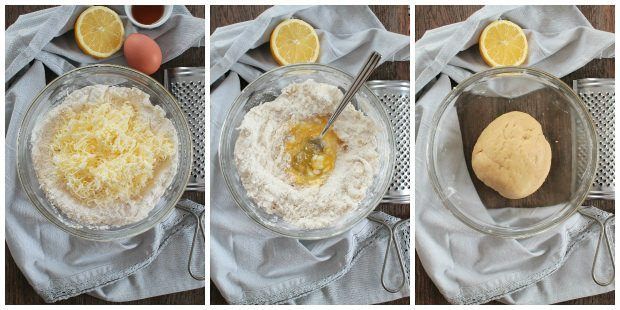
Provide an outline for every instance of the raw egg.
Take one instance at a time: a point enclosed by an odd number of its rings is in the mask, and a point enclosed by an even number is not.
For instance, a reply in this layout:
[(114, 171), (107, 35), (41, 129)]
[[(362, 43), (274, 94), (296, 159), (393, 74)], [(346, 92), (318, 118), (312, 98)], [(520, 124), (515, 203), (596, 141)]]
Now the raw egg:
[(144, 34), (134, 33), (127, 37), (124, 44), (124, 54), (129, 66), (148, 75), (150, 75), (156, 72), (162, 63), (162, 53), (158, 44), (152, 39)]

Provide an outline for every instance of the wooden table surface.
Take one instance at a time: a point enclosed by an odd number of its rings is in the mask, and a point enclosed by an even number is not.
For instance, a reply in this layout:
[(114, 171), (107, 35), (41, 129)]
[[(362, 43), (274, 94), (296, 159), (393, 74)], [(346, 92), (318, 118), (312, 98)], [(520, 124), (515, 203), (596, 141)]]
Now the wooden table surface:
[[(210, 6), (210, 30), (212, 34), (218, 27), (254, 19), (270, 6)], [(369, 6), (383, 24), (387, 30), (398, 33), (410, 35), (410, 22), (408, 6)], [(409, 62), (386, 62), (377, 68), (368, 80), (410, 80), (409, 69)], [(387, 213), (402, 218), (410, 218), (410, 205), (396, 205), (382, 204), (377, 209)], [(226, 304), (226, 301), (211, 281), (210, 294), (210, 304), (214, 305), (219, 304)], [(406, 297), (386, 303), (387, 304), (410, 304), (410, 298)]]
[[(473, 13), (478, 10), (481, 6), (415, 6), (415, 40), (420, 39), (427, 30), (465, 20)], [(447, 304), (447, 302), (433, 283), (424, 270), (416, 253), (415, 264), (416, 268), (415, 273), (415, 301), (418, 305), (441, 304)], [(615, 78), (614, 59), (594, 60), (583, 67), (561, 79), (568, 85), (572, 85), (572, 80), (591, 77), (604, 78)], [(595, 28), (606, 31), (615, 32), (614, 6), (578, 6), (583, 13)], [(568, 301), (561, 304), (578, 304), (582, 305), (595, 304), (614, 304), (615, 291), (607, 293)], [(585, 201), (584, 205), (592, 205), (609, 212), (614, 212), (614, 201), (596, 200)]]
[[(5, 243), (5, 304), (45, 304), (44, 300), (34, 291), (15, 263)], [(130, 302), (122, 303), (110, 303), (85, 294), (57, 302), (56, 304), (143, 304), (147, 305), (152, 304), (180, 304), (205, 305), (205, 288), (201, 288), (193, 290), (165, 295)], [(163, 82), (163, 70), (167, 68), (171, 68), (183, 66), (205, 66), (205, 47), (197, 48), (193, 47), (188, 50), (178, 57), (162, 65), (160, 69), (152, 75), (157, 80)], [(20, 15), (36, 11), (47, 8), (52, 6), (32, 6), (6, 6), (5, 17), (6, 23), (5, 28), (15, 22)], [(205, 204), (205, 193), (187, 192), (182, 196), (202, 204)], [(205, 16), (205, 6), (186, 6), (194, 16), (204, 18)], [(46, 68), (46, 79), (49, 83), (56, 75)]]

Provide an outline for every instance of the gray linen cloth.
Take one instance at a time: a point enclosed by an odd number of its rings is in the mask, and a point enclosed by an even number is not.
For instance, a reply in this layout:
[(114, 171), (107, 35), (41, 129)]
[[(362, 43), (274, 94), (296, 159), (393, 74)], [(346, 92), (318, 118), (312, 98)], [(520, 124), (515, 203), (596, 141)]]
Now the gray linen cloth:
[[(45, 85), (44, 65), (59, 75), (83, 64), (100, 62), (81, 53), (74, 42), (71, 30), (77, 16), (86, 7), (62, 6), (21, 16), (6, 32), (6, 78), (11, 80), (7, 85), (5, 108), (8, 127), (6, 135), (6, 169), (5, 186), (6, 242), (15, 261), (34, 289), (49, 303), (85, 293), (110, 301), (127, 301), (203, 287), (205, 281), (196, 281), (187, 273), (187, 262), (196, 221), (186, 213), (175, 209), (169, 217), (152, 229), (138, 236), (111, 242), (93, 242), (69, 235), (45, 219), (28, 199), (17, 177), (16, 164), (16, 139), (21, 120), (32, 100)], [(189, 48), (201, 44), (204, 39), (204, 19), (192, 17), (185, 7), (175, 7), (172, 18), (160, 28), (149, 31), (139, 31), (153, 37), (162, 48), (164, 61), (170, 60)], [(194, 271), (204, 267), (204, 250), (196, 253)], [(120, 52), (112, 58), (101, 61), (123, 64), (125, 60)], [(137, 31), (123, 15), (122, 16), (127, 34)], [(179, 202), (201, 210), (205, 207), (185, 200)], [(123, 14), (122, 6), (113, 7), (119, 14)]]
[(529, 53), (524, 66), (538, 68), (560, 77), (564, 76), (596, 58), (614, 58), (614, 34), (594, 29), (582, 13), (574, 6), (486, 6), (473, 14), (467, 20), (428, 31), (415, 43), (416, 55), (415, 60), (416, 94), (440, 73), (444, 73), (457, 82), (460, 82), (475, 72), (479, 72), (488, 69), (475, 46), (482, 31), (490, 22), (500, 19), (506, 19), (516, 23), (523, 28), (528, 40)]
[[(381, 268), (387, 244), (387, 230), (376, 223), (364, 220), (345, 233), (328, 239), (313, 241), (304, 241), (280, 236), (261, 227), (244, 214), (231, 198), (221, 174), (217, 152), (220, 132), (226, 113), (241, 90), (239, 76), (250, 83), (264, 71), (277, 66), (269, 54), (268, 43), (270, 31), (281, 21), (292, 16), (307, 21), (317, 29), (321, 42), (321, 56), (319, 62), (335, 66), (355, 74), (363, 61), (373, 50), (379, 51), (385, 59), (408, 60), (409, 37), (386, 31), (371, 11), (366, 6), (317, 6), (311, 7), (289, 6), (276, 6), (266, 11), (255, 20), (218, 28), (211, 37), (211, 84), (219, 79), (216, 89), (212, 89), (210, 111), (211, 144), (210, 249), (211, 279), (230, 304), (367, 304), (383, 302), (409, 295), (409, 228), (406, 224), (397, 234), (405, 261), (407, 284), (402, 291), (393, 294), (383, 290), (380, 280)], [(395, 255), (391, 255), (388, 283), (395, 284), (398, 280)], [(395, 223), (397, 219), (388, 215), (378, 213), (387, 223)]]
[[(475, 304), (496, 300), (512, 304), (548, 304), (598, 294), (614, 290), (614, 284), (602, 288), (592, 280), (591, 270), (600, 228), (596, 222), (578, 213), (563, 223), (542, 234), (523, 239), (503, 239), (483, 234), (469, 228), (450, 213), (441, 203), (427, 177), (427, 146), (432, 118), (441, 101), (451, 90), (450, 78), (458, 82), (475, 72), (486, 69), (474, 45), (481, 30), (490, 22), (499, 18), (510, 20), (523, 27), (528, 37), (530, 52), (527, 65), (539, 68), (557, 76), (563, 76), (579, 68), (595, 58), (613, 56), (614, 34), (593, 29), (578, 9), (572, 6), (542, 6), (498, 7), (488, 6), (478, 11), (465, 21), (429, 31), (416, 43), (416, 84), (418, 91), (428, 83), (416, 105), (416, 113), (422, 113), (417, 135), (416, 147), (416, 249), (425, 270), (448, 301), (457, 304)], [(456, 167), (465, 167), (458, 121), (454, 112), (454, 128), (441, 131), (449, 132), (444, 139), (452, 139), (454, 151), (446, 150), (447, 154), (453, 154), (453, 160), (446, 164), (455, 165), (455, 174), (472, 193), (471, 208), (481, 204), (467, 171)], [(611, 272), (609, 257), (603, 251), (597, 273), (606, 280)], [(590, 206), (584, 211), (600, 219), (606, 219), (610, 214)], [(502, 216), (514, 218), (528, 215), (516, 213), (524, 210), (504, 209)], [(615, 226), (613, 220), (610, 227), (612, 240)]]

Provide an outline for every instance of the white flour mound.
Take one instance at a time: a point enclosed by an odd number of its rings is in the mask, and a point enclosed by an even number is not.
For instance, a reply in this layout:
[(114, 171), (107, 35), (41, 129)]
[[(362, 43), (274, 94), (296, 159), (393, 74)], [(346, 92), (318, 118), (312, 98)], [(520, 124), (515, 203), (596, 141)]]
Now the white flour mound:
[[(85, 87), (74, 91), (67, 96), (61, 104), (55, 107), (46, 114), (42, 122), (36, 125), (31, 137), (32, 157), (36, 174), (42, 189), (52, 204), (70, 218), (85, 226), (96, 229), (105, 229), (111, 226), (120, 226), (137, 222), (145, 218), (158, 202), (174, 179), (178, 164), (178, 139), (175, 127), (170, 120), (165, 117), (165, 111), (161, 108), (150, 103), (149, 95), (136, 88), (117, 87), (102, 85), (94, 85)], [(56, 175), (50, 145), (53, 140), (61, 119), (75, 111), (104, 103), (129, 103), (139, 113), (139, 117), (148, 119), (151, 124), (158, 124), (151, 127), (152, 130), (171, 133), (174, 150), (174, 154), (155, 168), (152, 179), (146, 188), (140, 193), (139, 198), (126, 203), (115, 203), (92, 206), (85, 206), (67, 190), (63, 181)]]
[(284, 149), (285, 140), (291, 125), (315, 116), (331, 114), (343, 96), (342, 92), (335, 86), (309, 80), (302, 83), (291, 84), (282, 90), (282, 94), (273, 101), (265, 103), (251, 109), (245, 116), (239, 128), (239, 136), (236, 142), (234, 154), (241, 180), (250, 198), (268, 213), (277, 215), (287, 222), (300, 228), (313, 229), (329, 226), (359, 206), (378, 171), (379, 163), (377, 136), (378, 129), (371, 119), (355, 109), (352, 105), (348, 105), (332, 127), (344, 145), (338, 151), (334, 169), (322, 185), (306, 186), (295, 186), (287, 172), (290, 160)]

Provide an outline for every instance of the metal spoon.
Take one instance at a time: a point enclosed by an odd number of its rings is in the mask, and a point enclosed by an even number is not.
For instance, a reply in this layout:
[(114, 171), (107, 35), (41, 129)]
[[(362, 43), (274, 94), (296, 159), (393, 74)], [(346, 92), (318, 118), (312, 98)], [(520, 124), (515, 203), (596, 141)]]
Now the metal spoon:
[(349, 102), (364, 84), (377, 65), (381, 58), (380, 54), (376, 52), (372, 52), (355, 78), (351, 86), (346, 92), (336, 109), (330, 117), (322, 131), (318, 137), (308, 140), (308, 143), (312, 144), (322, 151), (323, 149), (323, 137), (347, 105)]

